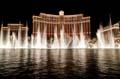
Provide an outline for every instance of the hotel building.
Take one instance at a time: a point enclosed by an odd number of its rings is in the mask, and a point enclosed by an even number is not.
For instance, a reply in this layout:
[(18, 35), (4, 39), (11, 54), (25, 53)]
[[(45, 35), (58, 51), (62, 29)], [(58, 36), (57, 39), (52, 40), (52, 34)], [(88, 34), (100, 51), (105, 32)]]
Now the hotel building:
[(7, 26), (6, 27), (2, 25), (1, 27), (1, 31), (3, 35), (3, 39), (6, 40), (8, 38), (6, 38), (9, 30), (10, 34), (10, 36), (13, 36), (13, 33), (16, 37), (17, 39), (19, 35), (18, 33), (20, 33), (21, 40), (24, 40), (25, 37), (28, 32), (28, 27), (23, 25), (24, 24), (17, 23), (19, 24), (15, 23), (11, 23), (13, 24), (7, 24)]
[(104, 27), (103, 30), (105, 37), (105, 38), (109, 38), (110, 37), (106, 34), (109, 34), (111, 31), (114, 37), (115, 42), (120, 42), (120, 22), (117, 23), (113, 24), (114, 25)]
[(90, 22), (90, 18), (89, 16), (85, 17), (84, 18), (83, 14), (66, 15), (64, 15), (64, 11), (59, 11), (59, 15), (49, 14), (44, 13), (40, 13), (39, 16), (37, 16), (33, 15), (32, 20), (33, 18), (33, 22), (32, 33), (33, 35), (37, 35), (36, 34), (38, 30), (39, 30), (42, 34), (45, 28), (46, 28), (47, 37), (53, 37), (54, 35), (54, 31), (56, 27), (57, 31), (57, 35), (59, 36), (60, 35), (60, 31), (63, 27), (64, 29), (65, 34), (66, 34), (70, 36), (72, 36), (74, 28), (75, 26), (76, 32), (76, 33), (79, 37), (81, 29), (81, 24), (82, 26), (84, 35), (88, 38), (89, 36), (90, 38), (91, 32)]

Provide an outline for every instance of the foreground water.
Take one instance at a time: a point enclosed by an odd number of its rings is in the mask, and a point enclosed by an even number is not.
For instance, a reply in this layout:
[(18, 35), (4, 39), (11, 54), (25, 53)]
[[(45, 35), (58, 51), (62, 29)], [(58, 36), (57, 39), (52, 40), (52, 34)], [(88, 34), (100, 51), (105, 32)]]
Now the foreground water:
[(86, 49), (74, 50), (18, 50), (10, 49), (12, 50), (1, 49), (0, 52), (0, 79), (120, 79), (120, 50), (118, 49)]

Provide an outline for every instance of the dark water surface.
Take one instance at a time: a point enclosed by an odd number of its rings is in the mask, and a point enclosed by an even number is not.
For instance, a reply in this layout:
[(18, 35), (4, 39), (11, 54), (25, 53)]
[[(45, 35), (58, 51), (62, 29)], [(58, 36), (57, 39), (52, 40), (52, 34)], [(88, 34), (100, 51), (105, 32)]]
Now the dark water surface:
[(69, 50), (17, 50), (11, 49), (13, 50), (9, 50), (3, 49), (5, 50), (0, 50), (0, 79), (120, 79), (120, 50), (116, 49), (95, 49), (91, 49)]

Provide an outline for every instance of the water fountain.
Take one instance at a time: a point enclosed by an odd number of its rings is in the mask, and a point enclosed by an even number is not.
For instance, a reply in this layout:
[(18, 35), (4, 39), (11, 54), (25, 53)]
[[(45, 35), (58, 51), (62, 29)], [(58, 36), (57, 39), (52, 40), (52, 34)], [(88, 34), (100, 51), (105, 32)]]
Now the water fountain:
[[(27, 31), (28, 33), (28, 28), (25, 32), (25, 38), (23, 44), (23, 48), (29, 48), (28, 35)], [(26, 27), (28, 27), (27, 23), (26, 22)]]
[(74, 24), (74, 29), (72, 35), (73, 33), (72, 40), (72, 48), (78, 48), (79, 40), (78, 36), (76, 35), (76, 31), (75, 26)]
[(3, 46), (3, 29), (2, 31), (3, 23), (1, 26), (0, 38), (0, 48), (4, 47)]
[(42, 48), (41, 39), (41, 33), (39, 28), (38, 26), (38, 30), (36, 36), (35, 35), (32, 41), (33, 41), (33, 48)]
[(47, 49), (47, 39), (46, 30), (46, 26), (45, 26), (42, 36), (41, 43), (42, 41), (41, 45), (42, 43), (41, 48), (43, 49)]
[(57, 34), (57, 27), (55, 27), (54, 32), (54, 40), (52, 44), (51, 45), (51, 49), (59, 49), (60, 47), (60, 45)]
[[(18, 29), (18, 34), (17, 34), (13, 32), (12, 31), (12, 35), (10, 35), (10, 28), (7, 29), (7, 34), (4, 39), (4, 36), (3, 28), (3, 24), (1, 25), (0, 36), (0, 48), (17, 48), (15, 49), (21, 48), (19, 49), (23, 48), (28, 49), (28, 48), (33, 49), (67, 49), (72, 48), (70, 49), (78, 48), (76, 49), (85, 48), (120, 48), (120, 45), (117, 46), (119, 47), (115, 47), (114, 36), (112, 31), (111, 29), (109, 33), (104, 34), (104, 30), (102, 25), (100, 25), (100, 27), (97, 32), (96, 34), (97, 36), (97, 42), (95, 43), (93, 43), (93, 47), (90, 47), (88, 42), (85, 36), (84, 35), (83, 26), (81, 22), (80, 32), (79, 35), (77, 35), (75, 26), (77, 25), (74, 25), (72, 35), (72, 37), (71, 37), (67, 34), (66, 34), (64, 29), (64, 25), (62, 25), (62, 27), (60, 31), (60, 37), (58, 37), (57, 27), (54, 28), (54, 38), (51, 43), (48, 43), (47, 40), (47, 36), (46, 34), (47, 30), (47, 26), (44, 25), (44, 29), (42, 33), (41, 30), (39, 26), (38, 25), (38, 30), (36, 34), (37, 35), (31, 35), (30, 40), (29, 42), (28, 39), (28, 34), (26, 29), (25, 34), (24, 40), (21, 36), (21, 28)], [(112, 28), (111, 20), (110, 19), (109, 28)]]
[[(100, 25), (100, 30), (99, 28), (96, 34), (97, 36), (98, 41), (97, 39), (97, 48), (116, 48), (115, 45), (114, 37), (113, 32), (112, 30), (109, 31), (108, 33), (104, 34), (104, 30), (102, 25)], [(110, 18), (110, 22), (108, 27), (111, 29), (112, 28), (112, 25), (111, 20)]]
[(81, 28), (80, 35), (80, 39), (78, 48), (87, 48), (87, 45), (86, 41), (83, 30), (83, 26), (81, 22)]
[(100, 26), (100, 30), (99, 28), (96, 34), (97, 36), (97, 46), (95, 47), (104, 48), (105, 48), (107, 44), (106, 43), (104, 35), (102, 31), (103, 31), (103, 28), (101, 24)]
[(8, 48), (11, 48), (10, 35), (10, 28), (8, 28), (7, 37), (6, 36), (7, 41), (6, 39), (6, 45), (4, 45)]
[(62, 28), (60, 32), (60, 48), (65, 49), (69, 48), (68, 47), (68, 44), (65, 42), (67, 41), (65, 37), (64, 26), (62, 24)]
[[(114, 48), (115, 48), (115, 44), (113, 32), (111, 29), (110, 34), (110, 36), (109, 40), (110, 38), (109, 43), (109, 47)], [(110, 20), (109, 27), (112, 28), (112, 26), (111, 17)]]

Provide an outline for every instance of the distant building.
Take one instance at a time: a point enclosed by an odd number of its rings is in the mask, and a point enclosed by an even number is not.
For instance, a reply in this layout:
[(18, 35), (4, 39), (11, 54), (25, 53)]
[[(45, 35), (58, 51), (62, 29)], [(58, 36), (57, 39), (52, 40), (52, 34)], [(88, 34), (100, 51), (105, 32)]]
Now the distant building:
[(6, 38), (9, 31), (10, 35), (11, 36), (14, 34), (16, 37), (17, 39), (19, 35), (17, 34), (19, 33), (21, 37), (21, 40), (24, 40), (25, 35), (28, 33), (28, 27), (27, 27), (22, 24), (18, 24), (12, 23), (14, 24), (7, 24), (7, 26), (6, 27), (2, 25), (1, 28), (1, 32), (3, 35), (3, 39), (7, 40), (6, 39), (8, 38)]
[(33, 35), (37, 35), (36, 34), (38, 30), (43, 33), (43, 32), (46, 26), (46, 29), (47, 37), (52, 37), (54, 36), (54, 32), (55, 28), (57, 29), (57, 33), (58, 37), (60, 35), (60, 31), (62, 28), (63, 26), (65, 33), (66, 34), (70, 36), (72, 36), (72, 33), (75, 26), (76, 30), (76, 34), (79, 35), (81, 30), (81, 22), (83, 26), (82, 26), (84, 34), (86, 37), (90, 37), (91, 33), (90, 21), (90, 17), (89, 16), (85, 17), (84, 18), (83, 14), (66, 15), (64, 15), (64, 11), (59, 11), (59, 15), (49, 14), (44, 13), (40, 13), (40, 15), (38, 16), (33, 15), (32, 20), (33, 18), (33, 24), (32, 31)]
[(107, 39), (108, 37), (108, 35), (107, 34), (111, 32), (112, 32), (113, 35), (116, 42), (119, 41), (120, 43), (120, 23), (119, 22), (114, 24), (113, 25), (104, 27), (103, 30), (104, 34), (106, 37)]

